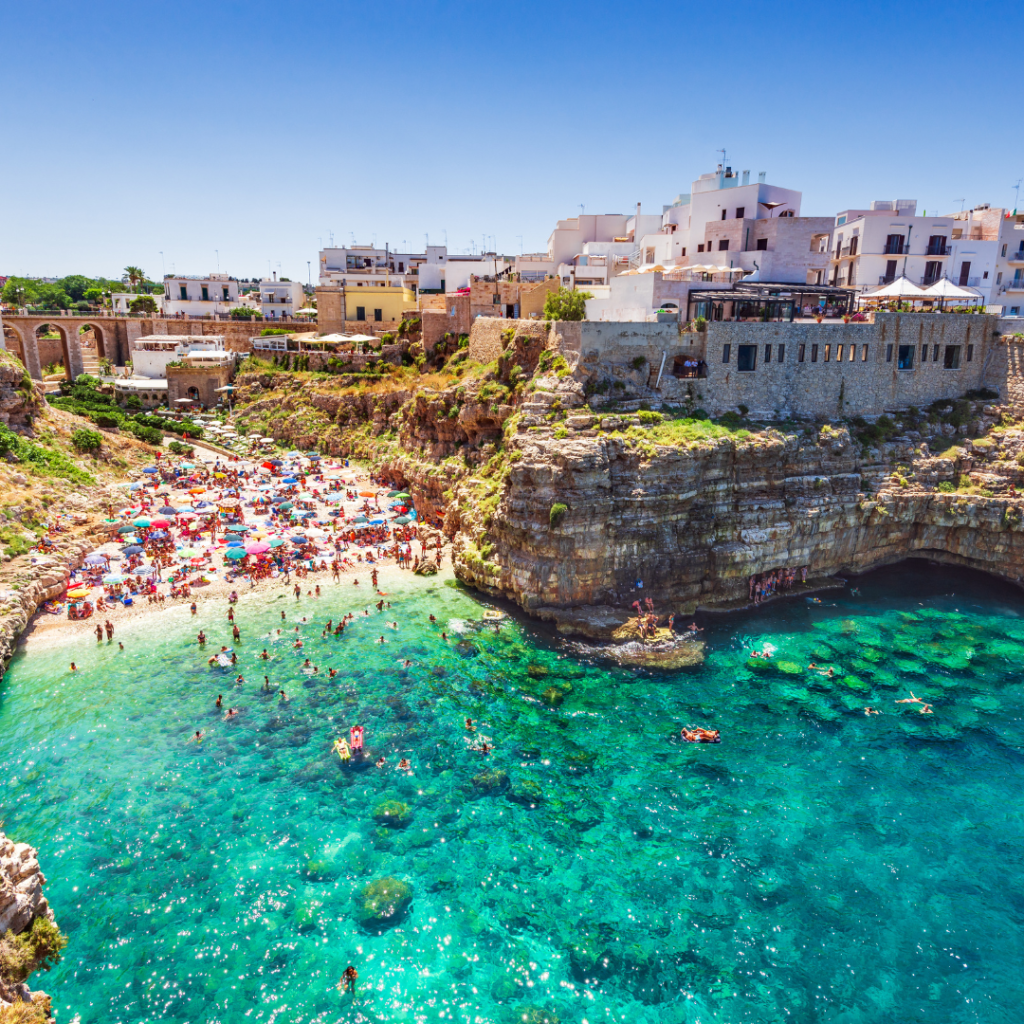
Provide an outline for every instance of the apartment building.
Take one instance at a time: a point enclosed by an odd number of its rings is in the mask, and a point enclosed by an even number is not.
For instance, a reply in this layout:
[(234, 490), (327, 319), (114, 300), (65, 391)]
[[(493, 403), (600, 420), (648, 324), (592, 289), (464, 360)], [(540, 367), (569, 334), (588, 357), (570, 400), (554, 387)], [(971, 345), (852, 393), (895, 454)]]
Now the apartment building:
[(1007, 209), (995, 209), (984, 206), (958, 215), (959, 219), (968, 221), (963, 230), (992, 241), (995, 247), (995, 255), (991, 278), (991, 289), (985, 294), (991, 310), (1010, 316), (1024, 316), (1024, 215)]
[(165, 276), (164, 281), (164, 292), (163, 311), (165, 316), (207, 316), (213, 314), (225, 314), (240, 303), (238, 281), (225, 274), (210, 274), (205, 276)]
[(275, 272), (273, 280), (261, 282), (259, 294), (261, 311), (265, 319), (270, 320), (291, 317), (303, 307), (305, 295), (303, 287), (300, 282), (285, 280), (277, 281)]
[(904, 276), (919, 287), (929, 287), (944, 278), (961, 287), (976, 289), (986, 300), (993, 285), (997, 243), (969, 218), (956, 215), (930, 217), (916, 215), (916, 200), (878, 200), (867, 210), (844, 210), (836, 216), (829, 248), (829, 283), (835, 286), (856, 288), (860, 292), (870, 291)]
[(352, 245), (347, 247), (334, 247), (321, 250), (319, 254), (319, 281), (321, 285), (365, 287), (406, 287), (415, 289), (419, 287), (418, 270), (425, 264), (445, 264), (447, 257), (446, 246), (427, 246), (425, 251), (420, 253), (398, 252), (386, 247)]

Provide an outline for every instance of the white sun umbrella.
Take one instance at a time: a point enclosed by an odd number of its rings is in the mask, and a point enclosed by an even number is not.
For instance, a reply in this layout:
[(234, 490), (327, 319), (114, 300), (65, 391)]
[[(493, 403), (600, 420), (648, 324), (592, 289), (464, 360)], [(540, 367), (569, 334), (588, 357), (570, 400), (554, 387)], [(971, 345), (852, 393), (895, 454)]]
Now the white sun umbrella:
[(889, 284), (870, 293), (866, 293), (861, 297), (866, 299), (883, 298), (904, 298), (919, 299), (928, 295), (926, 291), (914, 284), (904, 276), (902, 276)]
[(955, 285), (947, 279), (943, 278), (934, 283), (924, 291), (924, 295), (947, 299), (966, 299), (977, 300), (982, 297), (977, 292)]

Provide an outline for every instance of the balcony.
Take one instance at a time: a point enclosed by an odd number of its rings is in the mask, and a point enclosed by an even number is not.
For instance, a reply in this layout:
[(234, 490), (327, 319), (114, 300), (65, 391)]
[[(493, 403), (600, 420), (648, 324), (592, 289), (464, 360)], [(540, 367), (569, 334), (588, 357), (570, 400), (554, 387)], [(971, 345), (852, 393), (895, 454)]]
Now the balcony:
[(898, 242), (892, 243), (887, 242), (883, 250), (882, 255), (908, 255), (909, 251), (904, 239), (901, 238)]
[(1001, 293), (1006, 292), (1024, 292), (1024, 278), (1010, 280), (1001, 287)]
[(1024, 245), (1018, 250), (1009, 252), (1006, 258), (1009, 262), (1024, 262)]
[(926, 249), (924, 256), (933, 257), (938, 257), (949, 256), (952, 250), (952, 246), (935, 246), (929, 245)]
[(937, 283), (939, 281), (943, 279), (941, 274), (934, 275), (926, 275), (919, 279), (921, 286), (926, 288)]
[(882, 286), (890, 284), (897, 280), (897, 275), (883, 275), (878, 278), (878, 285)]

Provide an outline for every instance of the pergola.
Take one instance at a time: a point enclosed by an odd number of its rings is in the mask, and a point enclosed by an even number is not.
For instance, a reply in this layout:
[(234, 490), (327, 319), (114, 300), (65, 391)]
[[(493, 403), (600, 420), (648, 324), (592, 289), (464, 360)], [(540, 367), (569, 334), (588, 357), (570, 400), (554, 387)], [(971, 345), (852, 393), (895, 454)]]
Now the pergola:
[(761, 320), (766, 314), (769, 320), (793, 321), (803, 308), (810, 306), (830, 318), (842, 316), (854, 312), (855, 292), (851, 289), (820, 285), (799, 285), (783, 283), (741, 281), (731, 288), (714, 290), (700, 289), (691, 290), (688, 297), (687, 320), (702, 316), (709, 320)]

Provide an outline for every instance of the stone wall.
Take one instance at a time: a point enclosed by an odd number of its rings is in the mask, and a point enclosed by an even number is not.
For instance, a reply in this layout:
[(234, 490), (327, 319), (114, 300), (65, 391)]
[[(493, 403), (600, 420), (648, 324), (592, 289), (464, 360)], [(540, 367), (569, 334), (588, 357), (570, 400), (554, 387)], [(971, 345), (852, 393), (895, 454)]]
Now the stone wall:
[(501, 334), (509, 329), (532, 338), (549, 337), (550, 324), (544, 321), (500, 318), (492, 317), (479, 317), (473, 321), (470, 333), (469, 352), (469, 359), (484, 363), (488, 363), (498, 358), (506, 344)]
[(189, 388), (195, 388), (204, 407), (209, 408), (215, 407), (224, 397), (224, 393), (218, 393), (217, 389), (227, 385), (231, 380), (234, 373), (234, 366), (168, 366), (166, 373), (167, 377), (167, 392), (168, 408), (176, 409), (178, 400), (190, 397), (188, 393)]

